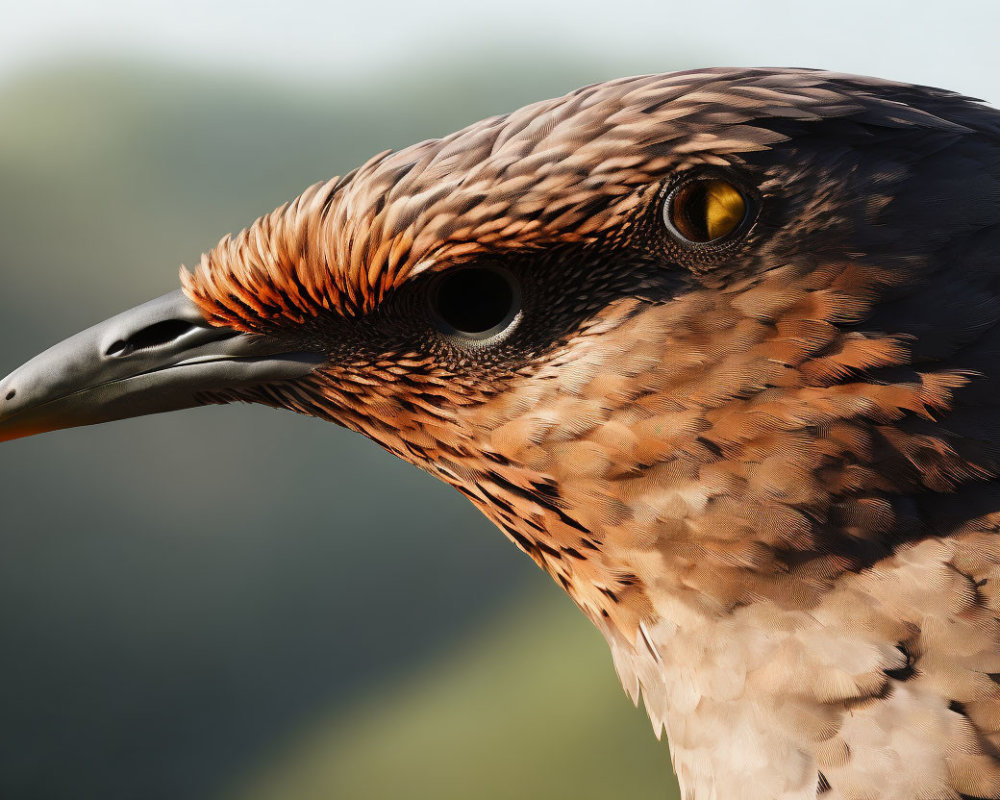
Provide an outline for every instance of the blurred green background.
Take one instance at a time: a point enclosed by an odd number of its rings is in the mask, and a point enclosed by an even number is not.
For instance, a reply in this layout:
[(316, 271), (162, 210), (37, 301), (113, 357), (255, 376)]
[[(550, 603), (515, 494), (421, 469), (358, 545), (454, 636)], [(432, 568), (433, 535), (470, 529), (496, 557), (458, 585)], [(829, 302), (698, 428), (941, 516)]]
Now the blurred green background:
[[(460, 496), (363, 440), (330, 425), (260, 408), (210, 408), (21, 440), (0, 449), (0, 798), (303, 800), (334, 798), (674, 798), (667, 751), (618, 685), (604, 642), (564, 596)], [(63, 0), (7, 14), (0, 45), (0, 373), (88, 324), (176, 287), (176, 267), (316, 181), (348, 170), (378, 150), (398, 147), (593, 81), (627, 74), (727, 63), (815, 65), (941, 84), (983, 96), (996, 95), (997, 49), (984, 44), (995, 13), (953, 3), (947, 20), (933, 18), (931, 4), (851, 2), (803, 8), (780, 2), (758, 10), (734, 3), (512, 3), (491, 11), (395, 4), (341, 9), (299, 0), (282, 9), (230, 3), (79, 4)]]

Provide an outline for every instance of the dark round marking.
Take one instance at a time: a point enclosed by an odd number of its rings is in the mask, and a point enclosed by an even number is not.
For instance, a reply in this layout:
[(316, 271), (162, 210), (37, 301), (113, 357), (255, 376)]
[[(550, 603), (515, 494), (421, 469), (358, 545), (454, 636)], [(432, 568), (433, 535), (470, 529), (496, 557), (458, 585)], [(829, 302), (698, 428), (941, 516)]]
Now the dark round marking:
[(446, 333), (479, 339), (501, 332), (515, 320), (519, 307), (519, 299), (512, 275), (505, 270), (489, 267), (470, 267), (456, 269), (441, 276), (432, 292), (431, 305), (437, 326)]
[(16, 395), (16, 391), (15, 389), (11, 389), (6, 395), (6, 400), (12, 400)]

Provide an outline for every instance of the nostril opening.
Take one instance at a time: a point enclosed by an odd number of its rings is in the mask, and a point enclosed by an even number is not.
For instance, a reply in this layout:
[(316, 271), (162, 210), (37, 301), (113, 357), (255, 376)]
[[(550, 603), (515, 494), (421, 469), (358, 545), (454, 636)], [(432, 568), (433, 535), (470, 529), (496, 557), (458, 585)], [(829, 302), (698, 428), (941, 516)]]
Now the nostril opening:
[(139, 350), (149, 349), (167, 344), (179, 338), (190, 331), (197, 329), (196, 325), (183, 320), (172, 319), (159, 322), (141, 330), (124, 340), (117, 340), (106, 350), (106, 356), (113, 357), (125, 356)]
[(14, 389), (9, 390), (6, 395), (6, 400), (13, 400), (16, 395), (16, 390)]
[(127, 346), (125, 342), (121, 340), (117, 340), (110, 346), (106, 352), (106, 356), (116, 356), (121, 354), (125, 350)]

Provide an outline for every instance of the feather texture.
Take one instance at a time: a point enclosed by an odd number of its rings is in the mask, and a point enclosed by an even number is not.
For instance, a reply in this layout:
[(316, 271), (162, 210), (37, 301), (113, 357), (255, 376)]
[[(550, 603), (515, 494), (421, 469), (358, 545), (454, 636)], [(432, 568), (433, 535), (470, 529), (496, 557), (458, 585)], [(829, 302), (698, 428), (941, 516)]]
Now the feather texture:
[[(1000, 114), (964, 97), (934, 89), (806, 70), (706, 70), (599, 84), (373, 160), (346, 177), (318, 185), (207, 254), (183, 286), (210, 321), (263, 335), (306, 341), (330, 354), (326, 366), (302, 380), (207, 396), (206, 401), (252, 400), (321, 416), (359, 431), (458, 488), (561, 585), (607, 637), (623, 684), (634, 700), (642, 695), (656, 730), (666, 729), (685, 798), (718, 799), (1000, 798), (1000, 481)], [(494, 347), (463, 348), (418, 322), (434, 277), (471, 264), (499, 263), (516, 276), (525, 302), (520, 327)], [(672, 239), (662, 224), (662, 200), (679, 177), (699, 172), (732, 175), (756, 210), (750, 227), (723, 247), (689, 248)]]

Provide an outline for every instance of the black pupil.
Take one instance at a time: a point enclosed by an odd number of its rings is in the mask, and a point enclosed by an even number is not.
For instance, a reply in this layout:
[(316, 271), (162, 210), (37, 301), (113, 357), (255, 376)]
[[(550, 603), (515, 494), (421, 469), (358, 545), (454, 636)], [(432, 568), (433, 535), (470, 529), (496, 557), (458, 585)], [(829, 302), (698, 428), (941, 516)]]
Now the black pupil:
[(708, 229), (706, 208), (707, 204), (708, 181), (696, 181), (679, 190), (673, 200), (672, 204), (673, 222), (676, 227), (684, 237), (691, 241), (699, 243), (706, 242), (711, 239)]
[(436, 310), (442, 321), (459, 333), (482, 334), (500, 325), (508, 316), (515, 301), (513, 289), (507, 278), (495, 270), (476, 268), (466, 268), (444, 277), (439, 283), (436, 298)]

